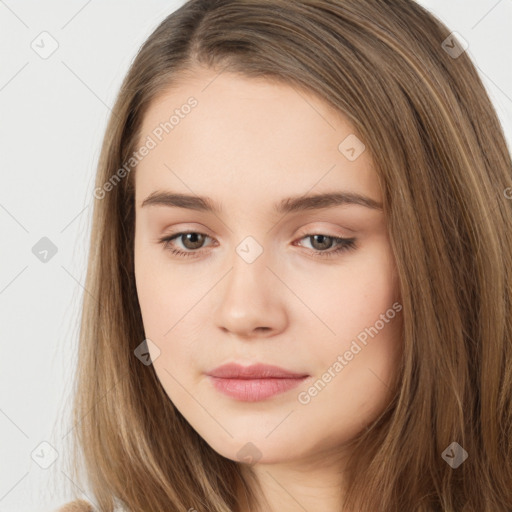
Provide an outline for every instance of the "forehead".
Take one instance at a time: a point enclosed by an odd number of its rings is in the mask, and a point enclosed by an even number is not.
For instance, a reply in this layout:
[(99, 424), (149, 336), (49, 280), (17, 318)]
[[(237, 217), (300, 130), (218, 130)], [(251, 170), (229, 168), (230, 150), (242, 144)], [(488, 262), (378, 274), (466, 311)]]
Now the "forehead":
[(364, 149), (363, 142), (346, 116), (311, 92), (275, 80), (248, 78), (236, 73), (201, 70), (182, 79), (161, 93), (151, 104), (144, 117), (140, 134), (140, 144), (152, 139), (154, 146), (139, 163), (136, 170), (136, 188), (138, 201), (156, 189), (168, 188), (181, 192), (214, 195), (222, 201), (227, 192), (235, 190), (241, 201), (253, 201), (262, 196), (277, 200), (284, 195), (304, 194), (310, 191), (343, 190), (362, 193), (380, 201), (381, 191), (369, 152)]

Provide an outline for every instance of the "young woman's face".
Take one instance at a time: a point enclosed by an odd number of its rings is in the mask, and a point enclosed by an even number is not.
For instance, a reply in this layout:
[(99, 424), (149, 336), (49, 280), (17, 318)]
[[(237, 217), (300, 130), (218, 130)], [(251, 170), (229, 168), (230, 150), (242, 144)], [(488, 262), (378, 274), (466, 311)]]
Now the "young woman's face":
[[(372, 160), (346, 118), (313, 95), (289, 86), (201, 69), (194, 78), (168, 91), (153, 103), (145, 116), (140, 141), (147, 147), (136, 171), (135, 277), (146, 337), (156, 374), (177, 409), (214, 450), (233, 460), (266, 463), (295, 459), (324, 460), (378, 416), (390, 400), (390, 382), (397, 371), (400, 354), (400, 304), (394, 262), (381, 203), (381, 191)], [(253, 375), (223, 374), (214, 378), (209, 374), (226, 363), (274, 365), (295, 375), (284, 379), (282, 374), (258, 371)], [(364, 196), (360, 203), (342, 202), (343, 194)], [(320, 194), (339, 194), (336, 200), (309, 199)]]

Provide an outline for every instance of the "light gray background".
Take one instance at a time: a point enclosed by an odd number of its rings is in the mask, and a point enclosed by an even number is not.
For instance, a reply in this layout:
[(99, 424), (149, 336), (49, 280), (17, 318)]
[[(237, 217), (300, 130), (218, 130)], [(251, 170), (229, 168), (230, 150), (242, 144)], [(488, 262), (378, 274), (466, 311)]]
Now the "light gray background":
[[(71, 396), (80, 309), (83, 295), (95, 169), (107, 118), (122, 80), (139, 47), (162, 19), (185, 2), (156, 0), (136, 1), (106, 1), (92, 0), (77, 2), (0, 0), (0, 36), (1, 40), (0, 95), (1, 186), (0, 191), (1, 260), (0, 265), (0, 344), (0, 512), (50, 512), (73, 497), (65, 489), (74, 485), (68, 478), (65, 465), (65, 440), (71, 426), (65, 422)], [(512, 59), (512, 0), (420, 0), (423, 4), (469, 43), (468, 52), (478, 68), (501, 120), (510, 146), (512, 141)], [(57, 253), (44, 264), (33, 254), (32, 247), (43, 237), (47, 237), (57, 246)], [(40, 33), (46, 30), (58, 43), (57, 51), (44, 60), (32, 49), (31, 44), (42, 46)], [(46, 470), (40, 466), (52, 462), (52, 448), (42, 442), (51, 443), (58, 457)], [(44, 49), (50, 48), (50, 40), (45, 38)]]

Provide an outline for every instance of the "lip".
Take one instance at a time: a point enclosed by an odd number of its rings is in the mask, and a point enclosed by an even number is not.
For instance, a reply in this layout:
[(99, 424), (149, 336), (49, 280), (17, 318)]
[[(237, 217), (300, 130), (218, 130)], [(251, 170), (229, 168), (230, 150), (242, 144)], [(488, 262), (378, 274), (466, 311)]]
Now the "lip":
[(256, 364), (248, 366), (244, 366), (234, 363), (229, 363), (218, 367), (207, 373), (212, 383), (217, 390), (229, 396), (238, 400), (251, 402), (263, 400), (277, 394), (283, 393), (297, 386), (310, 376), (308, 374), (292, 372), (274, 365)]
[(219, 366), (206, 374), (212, 377), (238, 379), (255, 379), (278, 378), (300, 378), (308, 376), (308, 374), (289, 371), (277, 366), (264, 364), (260, 363), (247, 366), (243, 366), (235, 363), (230, 363)]

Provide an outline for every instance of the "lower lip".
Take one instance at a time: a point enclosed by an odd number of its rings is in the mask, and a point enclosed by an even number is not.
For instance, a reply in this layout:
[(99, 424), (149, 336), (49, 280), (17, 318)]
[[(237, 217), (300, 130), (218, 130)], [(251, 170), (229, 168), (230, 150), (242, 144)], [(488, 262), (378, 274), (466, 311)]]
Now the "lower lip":
[(272, 396), (285, 392), (294, 388), (303, 382), (308, 377), (294, 378), (272, 378), (250, 379), (239, 379), (219, 378), (210, 376), (211, 381), (217, 390), (233, 398), (243, 401), (253, 402), (263, 400)]

